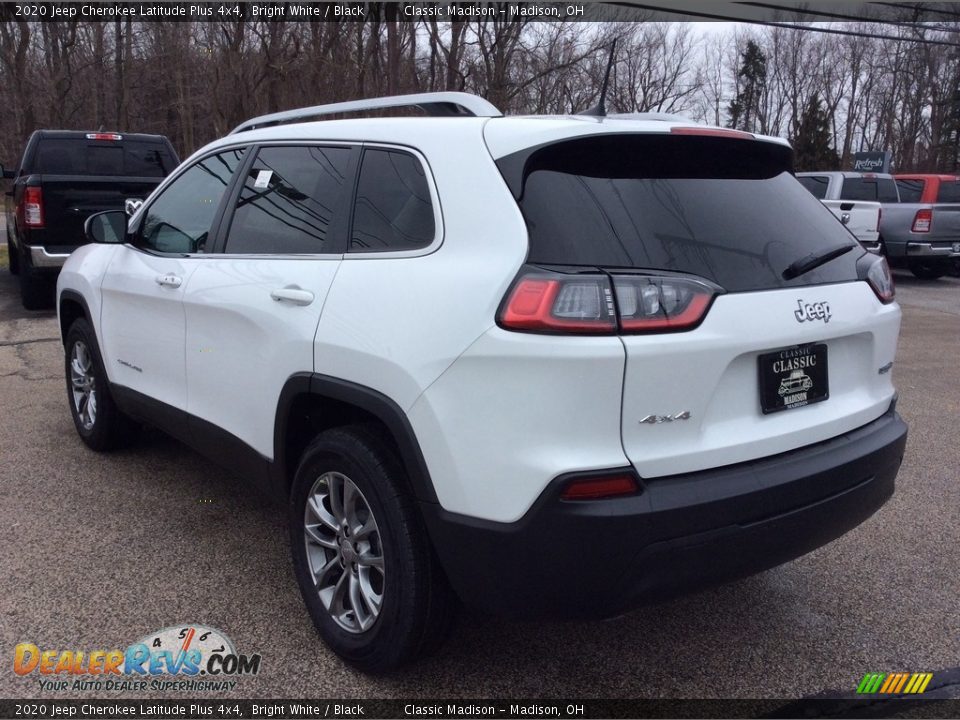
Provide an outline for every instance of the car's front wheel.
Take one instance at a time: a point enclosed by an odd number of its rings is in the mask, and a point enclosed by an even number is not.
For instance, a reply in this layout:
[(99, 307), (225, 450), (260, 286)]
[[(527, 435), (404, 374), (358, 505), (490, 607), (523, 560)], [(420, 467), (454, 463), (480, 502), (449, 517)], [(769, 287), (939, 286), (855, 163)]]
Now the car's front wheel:
[(74, 321), (67, 333), (65, 349), (65, 372), (68, 400), (76, 429), (82, 440), (91, 448), (98, 451), (106, 451), (126, 444), (135, 436), (137, 425), (119, 410), (110, 393), (95, 335), (86, 319), (81, 318)]
[(432, 649), (447, 633), (455, 601), (431, 547), (421, 517), (410, 494), (401, 463), (373, 429), (364, 425), (323, 431), (304, 452), (295, 477), (290, 506), (291, 545), (295, 572), (306, 605), (319, 633), (330, 648), (359, 670), (373, 673), (389, 671)]

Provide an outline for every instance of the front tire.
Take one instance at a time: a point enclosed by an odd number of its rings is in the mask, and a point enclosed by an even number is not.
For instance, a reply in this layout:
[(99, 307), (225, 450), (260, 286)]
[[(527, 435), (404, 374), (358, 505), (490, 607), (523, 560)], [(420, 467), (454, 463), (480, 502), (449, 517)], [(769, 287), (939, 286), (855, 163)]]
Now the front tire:
[(82, 318), (74, 321), (67, 334), (65, 349), (65, 375), (68, 400), (76, 429), (84, 443), (95, 451), (106, 451), (128, 444), (135, 435), (138, 426), (118, 409), (110, 393), (95, 335), (87, 320)]
[(409, 490), (401, 463), (371, 427), (353, 426), (322, 432), (304, 452), (294, 479), (289, 518), (294, 571), (306, 605), (320, 636), (335, 653), (362, 672), (379, 673), (392, 670), (431, 650), (448, 632), (455, 600), (430, 545), (426, 530)]

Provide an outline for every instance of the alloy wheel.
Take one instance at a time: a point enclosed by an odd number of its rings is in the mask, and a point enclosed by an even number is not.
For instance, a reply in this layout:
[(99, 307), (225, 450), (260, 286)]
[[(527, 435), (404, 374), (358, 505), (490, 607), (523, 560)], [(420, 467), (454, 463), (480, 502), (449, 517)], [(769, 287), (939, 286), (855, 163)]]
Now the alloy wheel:
[(356, 634), (369, 630), (377, 620), (382, 606), (385, 575), (380, 531), (370, 506), (362, 492), (352, 480), (342, 473), (326, 472), (317, 479), (308, 495), (304, 515), (304, 531), (307, 559), (315, 587), (323, 606), (337, 625), (348, 632)]
[(84, 430), (91, 430), (96, 421), (97, 411), (97, 391), (91, 354), (84, 342), (78, 340), (73, 345), (71, 352), (70, 372), (71, 390), (74, 406), (80, 423)]

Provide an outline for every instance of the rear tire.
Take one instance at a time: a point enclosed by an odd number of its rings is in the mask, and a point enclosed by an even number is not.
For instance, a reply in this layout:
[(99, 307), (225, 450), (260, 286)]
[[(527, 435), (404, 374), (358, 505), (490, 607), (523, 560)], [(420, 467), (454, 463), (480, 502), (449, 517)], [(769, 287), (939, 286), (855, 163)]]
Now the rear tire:
[(24, 308), (30, 310), (39, 310), (48, 308), (53, 305), (53, 285), (48, 277), (39, 274), (32, 268), (28, 259), (24, 256), (19, 257), (22, 262), (18, 264), (18, 272), (20, 283), (21, 302)]
[(8, 267), (11, 274), (15, 276), (19, 274), (19, 256), (9, 238), (9, 233), (6, 242), (7, 246), (8, 262)]
[(913, 261), (909, 267), (914, 276), (920, 279), (933, 280), (943, 277), (947, 272), (947, 268), (941, 264), (934, 265), (920, 261)]
[(95, 335), (86, 319), (81, 318), (74, 321), (67, 333), (65, 348), (65, 372), (67, 396), (75, 426), (79, 435), (86, 445), (95, 451), (106, 451), (127, 445), (133, 440), (139, 427), (118, 409), (111, 395)]
[(367, 673), (380, 673), (395, 669), (432, 650), (447, 636), (456, 602), (433, 551), (402, 466), (388, 445), (379, 439), (372, 428), (358, 425), (321, 432), (304, 452), (294, 480), (289, 511), (290, 536), (295, 574), (308, 610), (320, 636), (332, 650), (352, 666)]

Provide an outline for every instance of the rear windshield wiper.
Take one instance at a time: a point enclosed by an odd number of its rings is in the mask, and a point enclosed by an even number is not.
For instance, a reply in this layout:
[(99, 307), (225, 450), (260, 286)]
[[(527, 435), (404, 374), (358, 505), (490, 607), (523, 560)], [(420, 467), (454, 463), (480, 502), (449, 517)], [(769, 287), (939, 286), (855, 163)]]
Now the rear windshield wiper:
[(854, 249), (855, 245), (846, 245), (811, 254), (793, 262), (781, 273), (784, 280), (790, 280), (800, 276)]

